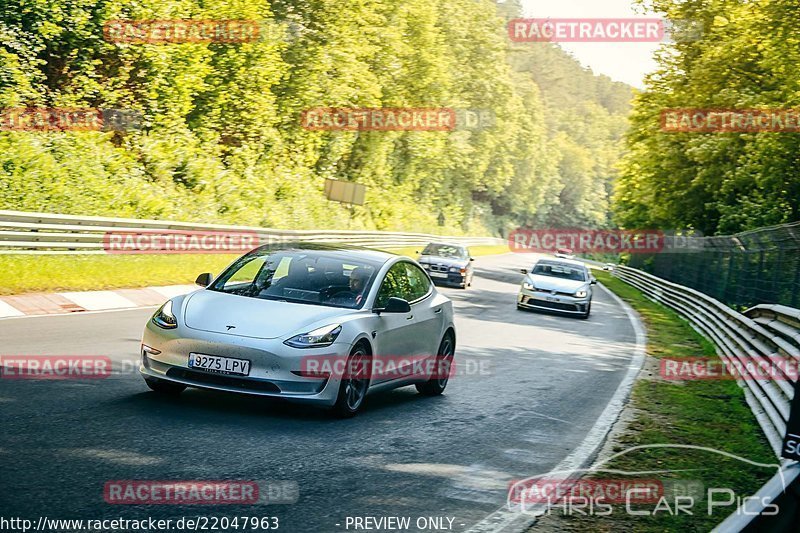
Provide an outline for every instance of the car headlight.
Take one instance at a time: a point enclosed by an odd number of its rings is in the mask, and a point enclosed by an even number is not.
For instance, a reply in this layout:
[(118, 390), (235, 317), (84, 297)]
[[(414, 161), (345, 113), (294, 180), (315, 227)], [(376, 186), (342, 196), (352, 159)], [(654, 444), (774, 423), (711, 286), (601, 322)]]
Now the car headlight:
[(574, 296), (577, 298), (583, 298), (587, 296), (587, 290), (583, 289), (585, 290), (580, 290), (575, 293)]
[(173, 329), (177, 328), (177, 321), (172, 311), (172, 300), (169, 300), (158, 309), (152, 318), (154, 324), (164, 329)]
[(312, 348), (329, 346), (334, 342), (343, 329), (340, 324), (334, 324), (316, 329), (310, 332), (294, 336), (283, 343), (287, 345), (296, 348)]
[(523, 289), (530, 290), (532, 291), (535, 290), (535, 286), (532, 284), (526, 281), (522, 283)]

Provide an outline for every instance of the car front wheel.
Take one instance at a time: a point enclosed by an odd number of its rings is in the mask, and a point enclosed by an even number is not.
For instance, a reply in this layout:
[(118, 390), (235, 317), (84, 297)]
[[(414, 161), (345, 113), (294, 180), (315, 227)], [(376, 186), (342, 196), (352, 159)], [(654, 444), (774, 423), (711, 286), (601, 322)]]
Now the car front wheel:
[(369, 374), (368, 370), (369, 356), (364, 345), (359, 343), (352, 351), (347, 361), (345, 373), (340, 384), (337, 400), (333, 408), (333, 414), (341, 418), (349, 418), (355, 416), (361, 407), (366, 396), (369, 385)]

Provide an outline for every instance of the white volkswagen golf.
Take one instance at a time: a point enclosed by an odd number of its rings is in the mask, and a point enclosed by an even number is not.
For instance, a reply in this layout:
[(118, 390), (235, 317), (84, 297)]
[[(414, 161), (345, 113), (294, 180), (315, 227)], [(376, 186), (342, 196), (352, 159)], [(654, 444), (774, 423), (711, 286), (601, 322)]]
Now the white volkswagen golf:
[(586, 266), (582, 262), (565, 259), (540, 259), (530, 272), (526, 269), (521, 269), (522, 273), (526, 275), (521, 284), (517, 300), (517, 309), (529, 309), (561, 312), (575, 315), (585, 319), (590, 316), (593, 291), (592, 285), (596, 285), (596, 280), (590, 273)]

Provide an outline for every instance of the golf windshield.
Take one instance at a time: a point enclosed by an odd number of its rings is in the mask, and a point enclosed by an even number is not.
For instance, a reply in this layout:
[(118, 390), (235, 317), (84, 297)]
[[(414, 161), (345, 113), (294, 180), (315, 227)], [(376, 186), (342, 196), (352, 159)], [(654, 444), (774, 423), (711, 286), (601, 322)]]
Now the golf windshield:
[(571, 280), (578, 281), (586, 281), (586, 276), (585, 272), (582, 268), (560, 263), (541, 262), (536, 264), (531, 274)]

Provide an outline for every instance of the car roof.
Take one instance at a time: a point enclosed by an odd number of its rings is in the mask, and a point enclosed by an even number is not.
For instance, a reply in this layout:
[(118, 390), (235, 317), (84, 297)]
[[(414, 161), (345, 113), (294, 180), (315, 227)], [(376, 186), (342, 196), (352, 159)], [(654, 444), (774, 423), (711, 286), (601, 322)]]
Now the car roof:
[(433, 245), (440, 246), (449, 246), (466, 249), (468, 247), (462, 244), (450, 242), (440, 242), (436, 241), (438, 242), (429, 242), (427, 246)]
[(400, 257), (396, 254), (380, 250), (364, 247), (353, 246), (349, 245), (316, 243), (304, 241), (293, 241), (281, 243), (271, 243), (263, 245), (248, 253), (258, 253), (280, 251), (313, 252), (317, 252), (328, 253), (336, 255), (341, 255), (343, 259), (348, 257), (382, 264), (392, 259)]
[(575, 260), (558, 258), (542, 258), (537, 261), (536, 264), (543, 263), (559, 264), (577, 267), (587, 267), (583, 262)]

